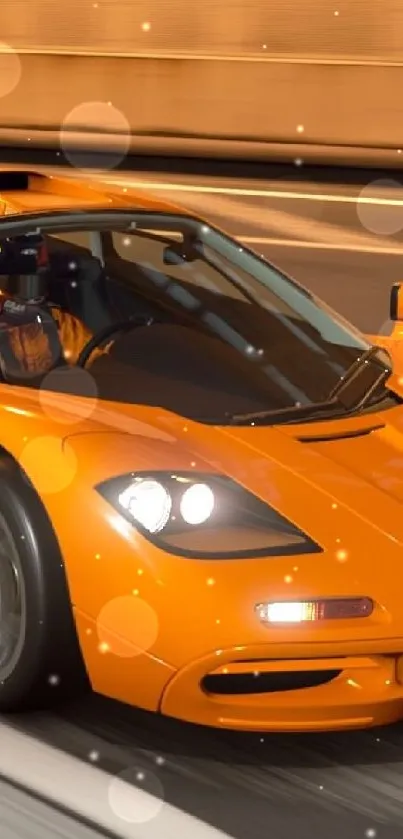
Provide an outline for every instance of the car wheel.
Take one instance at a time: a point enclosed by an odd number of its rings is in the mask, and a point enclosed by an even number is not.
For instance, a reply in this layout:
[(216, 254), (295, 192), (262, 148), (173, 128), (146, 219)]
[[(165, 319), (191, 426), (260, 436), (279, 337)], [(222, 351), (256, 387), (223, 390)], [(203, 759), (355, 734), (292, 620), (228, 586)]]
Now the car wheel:
[(0, 712), (14, 712), (44, 707), (69, 699), (89, 686), (77, 638), (69, 597), (64, 567), (57, 540), (46, 512), (30, 482), (13, 462), (4, 459), (0, 464)]

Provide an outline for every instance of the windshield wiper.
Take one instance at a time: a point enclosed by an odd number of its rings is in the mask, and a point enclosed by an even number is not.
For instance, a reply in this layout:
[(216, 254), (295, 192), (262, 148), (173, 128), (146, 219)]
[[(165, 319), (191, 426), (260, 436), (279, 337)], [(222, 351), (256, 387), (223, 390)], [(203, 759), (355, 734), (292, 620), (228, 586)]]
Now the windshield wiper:
[(280, 424), (303, 421), (308, 419), (323, 419), (346, 416), (350, 413), (336, 400), (325, 402), (307, 406), (293, 406), (288, 408), (273, 410), (266, 410), (241, 414), (227, 415), (227, 421), (231, 424), (235, 425), (247, 422), (258, 424), (267, 420), (273, 419), (273, 424)]
[(377, 346), (373, 346), (360, 355), (353, 363), (328, 396), (329, 401), (335, 400), (348, 410), (354, 409), (359, 410), (365, 407), (382, 384), (389, 378), (393, 371), (393, 364), (390, 354), (382, 348)]
[[(273, 419), (273, 425), (319, 419), (328, 419), (346, 417), (364, 409), (369, 403), (379, 387), (393, 372), (392, 362), (388, 352), (377, 346), (373, 346), (363, 353), (350, 367), (344, 376), (333, 389), (326, 401), (306, 406), (293, 406), (288, 408), (232, 415), (228, 416), (229, 424), (258, 423)], [(377, 399), (376, 403), (383, 402), (388, 393), (384, 393)]]

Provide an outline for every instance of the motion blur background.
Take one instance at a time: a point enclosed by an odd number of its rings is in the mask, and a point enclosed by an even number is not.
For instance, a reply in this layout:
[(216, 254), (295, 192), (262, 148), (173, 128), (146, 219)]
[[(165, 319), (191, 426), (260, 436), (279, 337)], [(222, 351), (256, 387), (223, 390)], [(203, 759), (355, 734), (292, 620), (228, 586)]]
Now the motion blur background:
[(0, 125), (2, 129), (94, 130), (142, 135), (197, 138), (200, 152), (202, 139), (224, 139), (229, 155), (240, 139), (282, 146), (294, 155), (297, 148), (319, 155), (350, 157), (357, 148), (366, 157), (381, 150), (393, 165), (401, 165), (403, 138), (403, 3), (399, 0), (259, 0), (203, 0), (202, 4), (181, 0), (35, 0), (1, 0)]
[[(403, 168), (403, 0), (190, 0), (0, 0), (0, 161), (40, 167), (48, 173), (79, 177), (81, 168), (92, 167), (91, 177), (117, 185), (127, 193), (144, 189), (208, 217), (295, 277), (365, 331), (374, 333), (388, 327), (389, 286), (403, 277), (403, 202), (401, 177), (385, 178), (384, 167)], [(209, 824), (237, 839), (262, 839), (270, 834), (278, 839), (325, 837), (337, 839), (400, 839), (403, 835), (403, 724), (361, 732), (286, 735), (240, 734), (200, 729), (92, 696), (61, 710), (0, 722), (0, 839), (100, 839), (107, 834), (78, 823), (83, 813), (102, 822), (103, 806), (119, 822), (119, 836), (210, 837)], [(180, 822), (168, 829), (167, 803), (204, 821), (201, 832)], [(110, 792), (120, 780), (133, 786), (128, 813), (114, 810)], [(368, 166), (360, 171), (304, 165), (310, 161)], [(139, 787), (154, 796), (154, 804), (141, 807), (133, 791)], [(81, 154), (83, 141), (88, 149), (114, 147), (114, 155)], [(89, 774), (97, 768), (107, 775), (101, 793)], [(76, 810), (76, 821), (66, 824), (65, 807)], [(266, 161), (281, 159), (293, 166), (267, 166)], [(39, 805), (51, 793), (59, 806)], [(53, 758), (42, 749), (49, 745), (59, 750)], [(66, 146), (75, 140), (76, 150), (66, 155)], [(80, 767), (72, 768), (71, 757), (79, 759)], [(228, 159), (206, 162), (206, 156)], [(186, 154), (202, 160), (183, 161)], [(250, 163), (260, 157), (263, 165)]]

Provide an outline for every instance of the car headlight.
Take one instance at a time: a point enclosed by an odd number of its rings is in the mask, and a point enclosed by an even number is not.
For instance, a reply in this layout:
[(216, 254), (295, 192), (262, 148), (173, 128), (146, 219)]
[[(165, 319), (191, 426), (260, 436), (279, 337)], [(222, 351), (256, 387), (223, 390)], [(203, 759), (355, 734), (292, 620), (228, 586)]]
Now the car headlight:
[(210, 559), (243, 558), (273, 555), (278, 556), (321, 552), (321, 548), (306, 535), (271, 507), (235, 482), (223, 476), (211, 474), (153, 472), (149, 473), (133, 473), (106, 481), (96, 487), (97, 491), (147, 538), (163, 550), (181, 556)]

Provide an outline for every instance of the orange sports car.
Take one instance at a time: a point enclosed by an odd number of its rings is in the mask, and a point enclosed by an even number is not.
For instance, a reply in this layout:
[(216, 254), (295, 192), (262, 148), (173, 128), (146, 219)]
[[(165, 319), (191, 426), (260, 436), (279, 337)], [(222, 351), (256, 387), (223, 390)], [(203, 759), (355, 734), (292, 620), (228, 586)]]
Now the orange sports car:
[(368, 340), (294, 280), (203, 219), (143, 195), (36, 173), (2, 169), (0, 181), (0, 711), (13, 712), (63, 699), (87, 687), (124, 702), (191, 722), (232, 729), (293, 731), (356, 728), (391, 722), (403, 717), (403, 390), (398, 374), (403, 372), (403, 312), (400, 285), (392, 289), (390, 335)]

